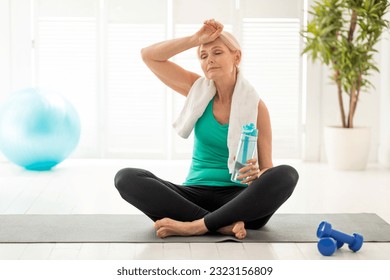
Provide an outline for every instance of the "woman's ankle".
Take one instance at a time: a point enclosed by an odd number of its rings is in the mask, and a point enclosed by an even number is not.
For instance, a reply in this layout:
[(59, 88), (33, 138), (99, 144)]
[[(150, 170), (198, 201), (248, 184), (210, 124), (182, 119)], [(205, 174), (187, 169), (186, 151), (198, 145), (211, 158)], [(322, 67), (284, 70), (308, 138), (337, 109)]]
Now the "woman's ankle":
[(194, 224), (193, 225), (194, 234), (197, 235), (202, 235), (208, 232), (208, 230), (205, 224), (204, 219), (203, 217), (202, 219), (196, 220), (190, 223)]

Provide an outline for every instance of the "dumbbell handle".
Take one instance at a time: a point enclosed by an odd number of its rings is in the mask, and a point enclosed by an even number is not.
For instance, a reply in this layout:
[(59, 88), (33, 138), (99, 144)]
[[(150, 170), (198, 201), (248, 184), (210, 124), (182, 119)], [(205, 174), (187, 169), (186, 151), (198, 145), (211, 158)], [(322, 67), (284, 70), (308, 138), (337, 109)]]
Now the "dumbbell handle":
[(330, 235), (330, 237), (332, 237), (336, 240), (344, 243), (351, 244), (355, 241), (355, 237), (344, 233), (339, 231), (335, 230), (332, 229), (332, 231)]

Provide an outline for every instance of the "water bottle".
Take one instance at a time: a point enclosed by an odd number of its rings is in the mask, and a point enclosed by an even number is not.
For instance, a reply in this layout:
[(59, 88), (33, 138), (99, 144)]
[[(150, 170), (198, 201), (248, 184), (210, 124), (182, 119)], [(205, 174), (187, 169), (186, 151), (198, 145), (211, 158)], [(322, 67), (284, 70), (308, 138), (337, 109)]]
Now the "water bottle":
[(232, 171), (231, 181), (237, 183), (241, 183), (241, 180), (236, 179), (240, 175), (239, 170), (246, 165), (247, 160), (254, 158), (254, 153), (256, 149), (258, 131), (253, 122), (243, 126), (239, 144), (237, 151), (234, 168), (233, 173)]

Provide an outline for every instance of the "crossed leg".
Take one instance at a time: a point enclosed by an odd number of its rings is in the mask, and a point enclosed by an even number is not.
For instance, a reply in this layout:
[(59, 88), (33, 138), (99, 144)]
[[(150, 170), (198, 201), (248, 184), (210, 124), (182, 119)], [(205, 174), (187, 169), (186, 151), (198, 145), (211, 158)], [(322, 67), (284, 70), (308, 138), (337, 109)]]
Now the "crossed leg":
[(202, 207), (203, 200), (207, 200), (207, 189), (199, 187), (182, 187), (161, 179), (146, 170), (130, 168), (123, 169), (116, 174), (115, 185), (123, 198), (131, 204), (139, 209), (155, 221), (156, 235), (162, 238), (174, 235), (186, 236), (197, 235), (202, 235), (209, 231), (215, 231), (227, 235), (234, 235), (238, 240), (246, 237), (245, 224), (250, 225), (250, 228), (258, 228), (264, 225), (272, 215), (288, 198), (292, 194), (298, 179), (298, 173), (291, 166), (280, 166), (270, 169), (248, 187), (239, 191), (225, 204), (214, 211), (209, 211)]

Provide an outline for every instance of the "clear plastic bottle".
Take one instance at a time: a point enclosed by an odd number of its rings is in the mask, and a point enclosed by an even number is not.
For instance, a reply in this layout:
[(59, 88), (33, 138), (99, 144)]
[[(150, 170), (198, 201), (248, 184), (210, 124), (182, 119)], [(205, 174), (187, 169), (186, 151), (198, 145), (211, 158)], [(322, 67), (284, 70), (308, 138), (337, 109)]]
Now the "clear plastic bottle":
[(258, 131), (253, 123), (248, 124), (243, 126), (239, 144), (237, 151), (234, 169), (231, 178), (231, 182), (241, 183), (241, 181), (236, 178), (240, 175), (239, 170), (246, 165), (247, 160), (254, 158), (254, 153), (256, 149)]

